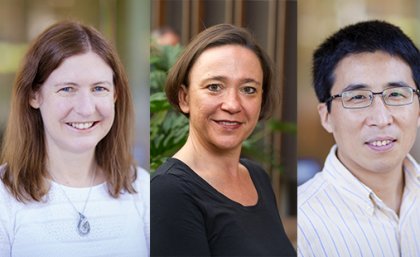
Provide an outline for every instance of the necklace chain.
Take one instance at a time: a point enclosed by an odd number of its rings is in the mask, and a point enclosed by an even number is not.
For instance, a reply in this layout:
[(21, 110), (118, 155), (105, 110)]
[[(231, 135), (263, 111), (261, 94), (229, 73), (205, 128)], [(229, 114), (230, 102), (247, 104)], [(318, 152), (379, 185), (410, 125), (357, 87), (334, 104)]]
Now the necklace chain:
[(57, 184), (63, 193), (63, 194), (68, 201), (76, 212), (79, 213), (84, 213), (87, 205), (87, 203), (90, 197), (91, 191), (93, 186), (92, 182), (89, 189), (88, 194), (83, 207), (82, 211), (78, 211), (76, 207), (73, 203), (68, 196), (65, 191), (60, 184), (57, 183)]
[[(77, 230), (80, 235), (83, 236), (87, 235), (90, 231), (90, 225), (87, 218), (84, 214), (90, 197), (93, 186), (93, 184), (96, 178), (97, 173), (97, 169), (95, 167), (95, 171), (91, 181), (90, 186), (82, 211), (79, 211), (70, 199), (63, 188), (59, 183), (56, 183), (69, 203), (70, 203), (74, 210), (78, 213), (79, 219), (77, 225)], [(51, 174), (52, 178), (57, 181), (53, 175)]]

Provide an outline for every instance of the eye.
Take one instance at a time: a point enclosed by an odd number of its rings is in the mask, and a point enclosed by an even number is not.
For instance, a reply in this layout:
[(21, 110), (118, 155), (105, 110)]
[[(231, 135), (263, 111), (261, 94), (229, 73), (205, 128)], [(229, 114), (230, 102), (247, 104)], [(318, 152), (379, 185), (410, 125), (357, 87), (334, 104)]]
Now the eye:
[(389, 94), (388, 97), (392, 98), (403, 97), (404, 97), (404, 95), (399, 93), (400, 92), (393, 92)]
[(342, 97), (344, 102), (349, 102), (347, 103), (355, 104), (368, 101), (372, 98), (371, 94), (369, 91), (361, 90), (355, 90), (353, 91), (347, 91), (342, 93)]
[(71, 93), (75, 91), (76, 90), (72, 87), (62, 87), (64, 88), (60, 88), (58, 91), (60, 94), (60, 92), (67, 93)]
[(216, 92), (220, 91), (222, 88), (223, 87), (219, 84), (210, 84), (206, 86), (208, 87), (207, 88), (209, 91)]
[(404, 98), (408, 97), (408, 95), (407, 97), (408, 93), (400, 91), (394, 91), (387, 93), (387, 97), (390, 98)]
[(246, 94), (254, 94), (258, 91), (257, 90), (255, 87), (247, 86), (242, 88), (241, 87), (241, 92), (245, 93)]
[(350, 100), (363, 100), (367, 98), (365, 95), (356, 95), (352, 96)]
[(102, 86), (96, 86), (91, 90), (94, 92), (101, 92), (110, 91), (108, 89)]

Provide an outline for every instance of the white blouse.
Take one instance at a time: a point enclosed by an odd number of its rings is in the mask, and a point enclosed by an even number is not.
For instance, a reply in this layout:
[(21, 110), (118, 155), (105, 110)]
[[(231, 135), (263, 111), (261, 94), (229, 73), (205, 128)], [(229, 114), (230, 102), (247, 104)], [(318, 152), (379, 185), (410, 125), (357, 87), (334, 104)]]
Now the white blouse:
[[(144, 256), (150, 256), (150, 177), (148, 172), (138, 167), (138, 176), (135, 182), (136, 194), (123, 193), (118, 199), (112, 198), (107, 191), (107, 187), (105, 183), (92, 187), (84, 214), (90, 223), (90, 232), (84, 236), (78, 235), (77, 224), (79, 220), (79, 215), (69, 201), (70, 200), (80, 212), (83, 208), (90, 188), (75, 188), (59, 185), (53, 182), (45, 202), (20, 203), (11, 195), (0, 181), (0, 256), (11, 257), (46, 257), (50, 256), (69, 257), (117, 256), (121, 257)], [(63, 190), (69, 199), (65, 197)]]

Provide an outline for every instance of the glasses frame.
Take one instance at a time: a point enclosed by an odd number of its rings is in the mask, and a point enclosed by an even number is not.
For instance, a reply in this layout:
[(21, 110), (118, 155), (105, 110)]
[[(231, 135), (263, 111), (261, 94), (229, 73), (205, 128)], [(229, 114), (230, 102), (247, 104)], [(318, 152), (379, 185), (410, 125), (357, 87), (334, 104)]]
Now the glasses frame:
[(384, 92), (391, 88), (388, 88), (380, 92), (374, 92), (370, 90), (366, 89), (361, 89), (356, 91), (367, 91), (371, 93), (372, 97), (370, 98), (370, 102), (368, 105), (361, 107), (351, 107), (345, 106), (343, 101), (342, 98), (343, 93), (348, 92), (350, 91), (345, 91), (339, 94), (334, 95), (329, 97), (325, 102), (326, 103), (332, 102), (333, 100), (337, 98), (341, 98), (341, 101), (343, 108), (350, 109), (361, 109), (369, 107), (372, 103), (375, 96), (376, 95), (381, 95), (382, 97), (383, 103), (388, 106), (403, 106), (408, 105), (413, 103), (414, 94), (418, 95), (420, 98), (420, 91), (419, 89), (415, 89), (411, 87), (407, 86), (399, 87), (400, 88), (407, 88), (411, 89), (413, 94), (409, 103), (401, 104), (389, 104), (386, 102)]

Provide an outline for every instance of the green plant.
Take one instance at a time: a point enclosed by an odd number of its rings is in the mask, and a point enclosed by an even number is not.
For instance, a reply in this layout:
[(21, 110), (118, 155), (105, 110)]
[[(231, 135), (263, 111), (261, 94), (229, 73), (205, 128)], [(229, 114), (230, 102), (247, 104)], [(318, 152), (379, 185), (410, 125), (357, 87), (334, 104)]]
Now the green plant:
[(150, 110), (151, 115), (150, 126), (150, 149), (151, 161), (150, 159), (151, 170), (154, 171), (169, 157), (173, 155), (185, 142), (188, 135), (188, 119), (181, 114), (174, 111), (168, 102), (164, 92), (164, 86), (167, 74), (170, 68), (175, 62), (177, 58), (182, 51), (182, 47), (178, 45), (176, 46), (157, 46), (152, 42), (151, 54), (150, 65), (151, 63), (150, 81), (151, 85)]

